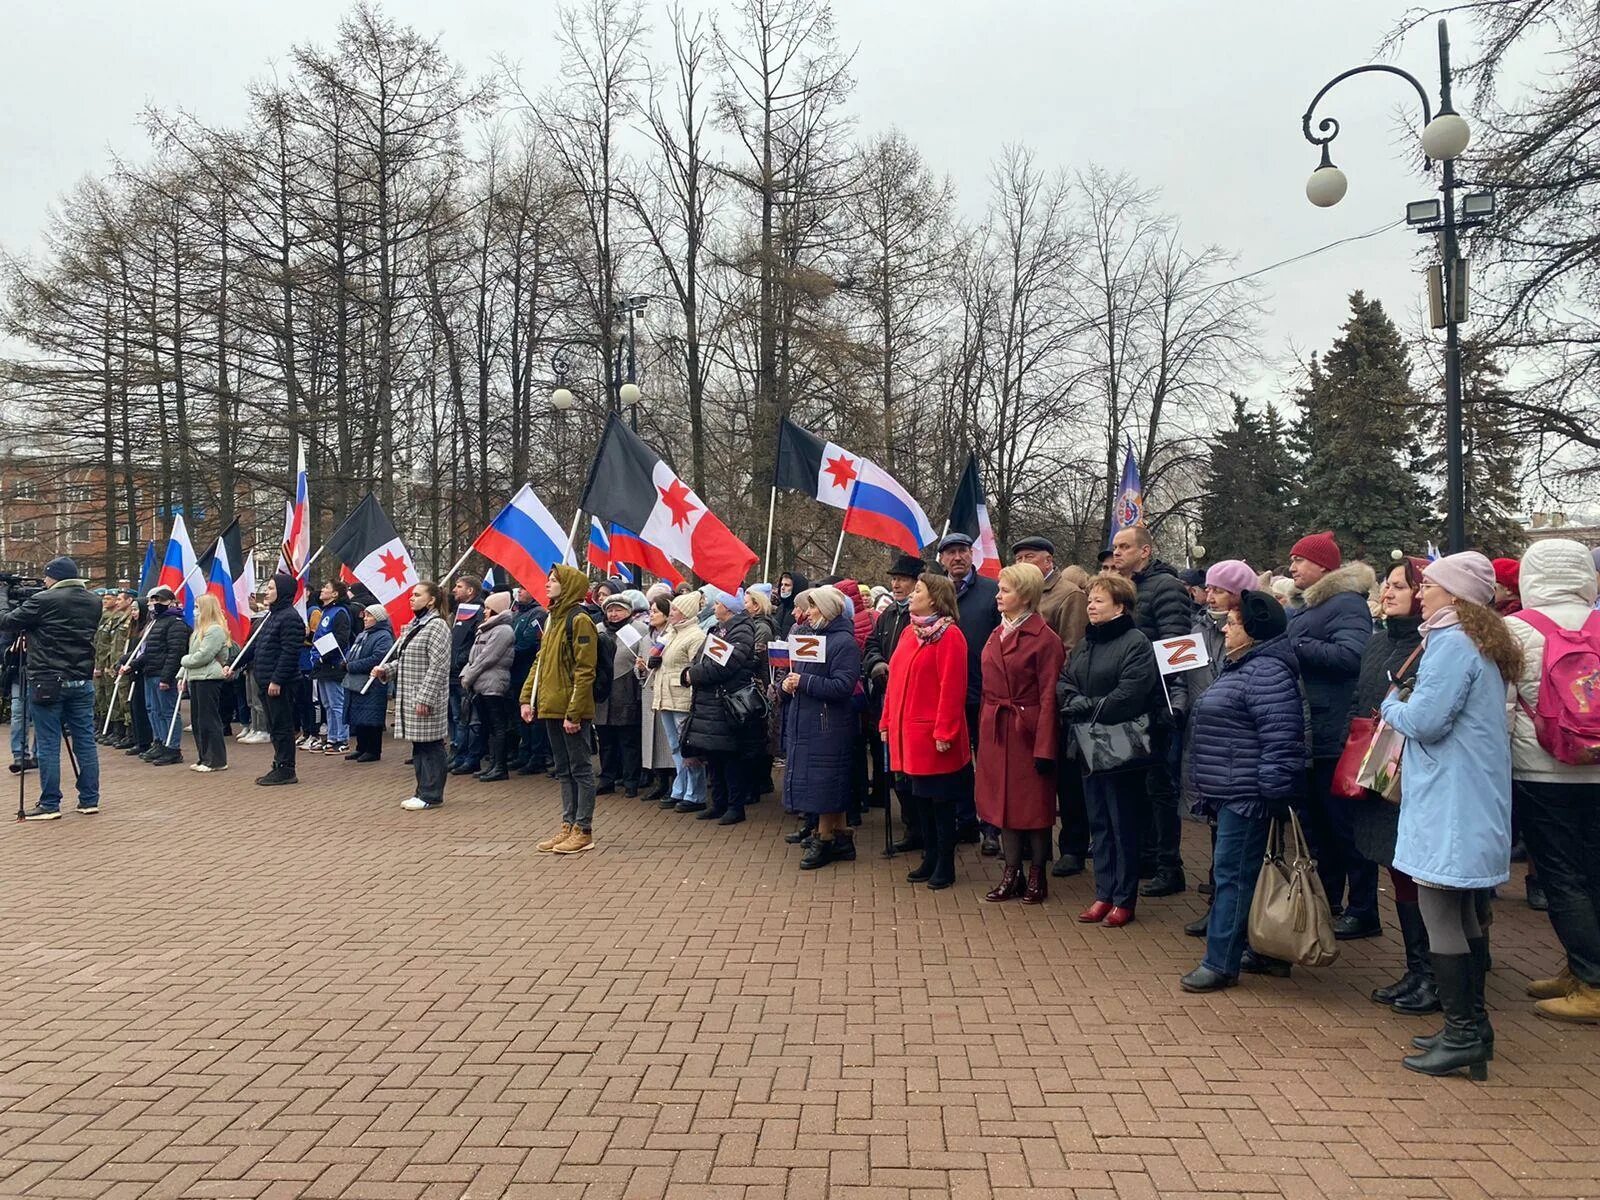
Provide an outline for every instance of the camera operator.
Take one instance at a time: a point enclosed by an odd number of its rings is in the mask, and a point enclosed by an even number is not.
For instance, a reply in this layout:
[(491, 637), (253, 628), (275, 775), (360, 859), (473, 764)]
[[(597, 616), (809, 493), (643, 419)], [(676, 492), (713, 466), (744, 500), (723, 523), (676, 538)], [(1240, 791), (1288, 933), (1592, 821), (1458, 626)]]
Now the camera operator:
[(99, 767), (94, 725), (94, 695), (95, 635), (100, 619), (100, 602), (86, 587), (72, 558), (58, 557), (45, 566), (45, 588), (0, 617), (0, 635), (26, 634), (28, 695), (26, 701), (34, 726), (41, 787), (37, 806), (24, 814), (24, 820), (59, 820), (61, 797), (59, 752), (64, 732), (78, 762), (78, 811), (89, 815), (99, 810)]

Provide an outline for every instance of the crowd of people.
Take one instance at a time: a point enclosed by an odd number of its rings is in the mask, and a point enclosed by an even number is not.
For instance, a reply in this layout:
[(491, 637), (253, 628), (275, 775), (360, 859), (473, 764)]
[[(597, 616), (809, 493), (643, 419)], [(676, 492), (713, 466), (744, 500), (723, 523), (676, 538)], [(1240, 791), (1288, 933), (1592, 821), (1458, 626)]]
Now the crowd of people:
[[(940, 891), (956, 882), (958, 846), (974, 843), (1001, 868), (984, 902), (1043, 905), (1051, 879), (1092, 872), (1093, 899), (1076, 920), (1116, 930), (1135, 922), (1140, 903), (1184, 892), (1183, 815), (1207, 823), (1213, 847), (1207, 911), (1185, 929), (1206, 944), (1182, 988), (1200, 993), (1235, 986), (1243, 974), (1286, 977), (1294, 965), (1251, 949), (1249, 915), (1273, 829), (1294, 815), (1308, 837), (1339, 941), (1380, 934), (1379, 871), (1387, 871), (1404, 949), (1403, 973), (1371, 998), (1403, 1014), (1443, 1013), (1444, 1026), (1404, 1062), (1420, 1073), (1484, 1076), (1494, 1039), (1484, 1000), (1492, 890), (1507, 881), (1513, 854), (1529, 860), (1529, 901), (1547, 909), (1568, 961), (1529, 989), (1543, 1017), (1600, 1023), (1600, 553), (1561, 538), (1535, 542), (1518, 562), (1468, 553), (1398, 559), (1379, 577), (1369, 563), (1346, 562), (1333, 533), (1302, 536), (1281, 578), (1234, 559), (1182, 573), (1161, 560), (1145, 527), (1120, 530), (1094, 573), (1058, 562), (1047, 538), (1021, 538), (997, 580), (977, 572), (966, 535), (944, 536), (934, 564), (901, 554), (878, 586), (835, 576), (814, 584), (796, 570), (737, 592), (656, 583), (644, 591), (561, 564), (548, 577), (548, 609), (522, 588), (489, 590), (473, 575), (416, 585), (404, 629), (333, 579), (302, 618), (290, 574), (268, 581), (244, 646), (237, 644), (215, 599), (200, 597), (191, 629), (171, 590), (105, 592), (90, 670), (56, 663), (57, 673), (89, 686), (100, 743), (161, 767), (184, 762), (179, 697), (188, 696), (198, 772), (227, 770), (229, 737), (274, 745), (263, 787), (295, 784), (297, 753), (379, 761), (387, 715), (416, 772), (406, 810), (438, 810), (452, 775), (497, 785), (546, 771), (561, 784), (561, 819), (537, 850), (565, 856), (594, 848), (596, 797), (616, 794), (726, 826), (774, 791), (792, 818), (801, 871), (852, 861), (864, 810), (897, 804), (904, 832), (894, 848), (921, 855), (906, 881)], [(29, 820), (60, 817), (61, 779), (44, 768), (66, 728), (87, 729), (87, 706), (58, 694), (34, 705), (43, 790)], [(2, 619), (19, 634), (92, 601), (69, 559), (48, 567), (49, 589)], [(1179, 670), (1157, 654), (1175, 638), (1201, 649)], [(80, 776), (79, 811), (98, 812), (97, 772)], [(1374, 770), (1385, 738), (1403, 743), (1401, 769)], [(13, 756), (28, 754), (13, 713)]]

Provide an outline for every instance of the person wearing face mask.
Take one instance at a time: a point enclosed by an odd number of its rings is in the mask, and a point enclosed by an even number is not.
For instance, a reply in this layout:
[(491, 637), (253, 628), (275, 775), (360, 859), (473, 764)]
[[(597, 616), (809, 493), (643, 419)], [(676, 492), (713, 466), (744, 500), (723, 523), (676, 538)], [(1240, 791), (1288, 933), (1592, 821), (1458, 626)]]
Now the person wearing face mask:
[[(862, 673), (865, 682), (868, 705), (869, 728), (880, 729), (884, 718), (886, 697), (890, 682), (891, 662), (904, 632), (911, 623), (910, 598), (926, 566), (920, 558), (902, 553), (889, 567), (890, 603), (879, 615), (863, 651)], [(925, 820), (914, 792), (902, 784), (903, 772), (895, 771), (892, 785), (889, 772), (881, 770), (884, 743), (880, 740), (873, 743), (872, 750), (878, 770), (875, 780), (875, 799), (886, 806), (891, 785), (900, 803), (903, 835), (893, 846), (898, 853), (924, 849)]]
[[(956, 589), (960, 627), (968, 649), (967, 717), (975, 756), (978, 752), (977, 735), (982, 697), (982, 665), (983, 649), (992, 633), (999, 627), (1001, 618), (996, 607), (998, 583), (979, 574), (973, 564), (972, 539), (964, 533), (950, 532), (939, 541), (938, 560)], [(966, 843), (981, 842), (981, 853), (992, 857), (1000, 852), (998, 830), (980, 829), (974, 796), (964, 796), (957, 801), (957, 841)]]
[(1392, 693), (1381, 702), (1381, 718), (1407, 739), (1403, 763), (1403, 794), (1393, 866), (1416, 879), (1445, 1026), (1439, 1034), (1412, 1040), (1421, 1053), (1402, 1060), (1407, 1070), (1445, 1076), (1466, 1067), (1474, 1080), (1485, 1079), (1495, 1040), (1484, 1002), (1489, 940), (1478, 914), (1477, 894), (1509, 879), (1512, 753), (1506, 723), (1508, 693), (1521, 677), (1524, 653), (1492, 606), (1495, 580), (1492, 565), (1483, 555), (1470, 550), (1435, 560), (1422, 573), (1421, 601), (1423, 649), (1415, 689), (1407, 699)]
[(780, 577), (773, 598), (773, 614), (776, 633), (779, 638), (786, 639), (795, 621), (794, 608), (796, 598), (811, 587), (807, 577), (796, 571), (786, 571)]
[[(1404, 948), (1405, 971), (1399, 980), (1370, 992), (1370, 999), (1406, 1015), (1439, 1011), (1439, 1002), (1432, 971), (1427, 934), (1421, 915), (1416, 881), (1393, 865), (1399, 821), (1399, 806), (1369, 792), (1367, 796), (1347, 800), (1356, 850), (1366, 859), (1388, 868)], [(1350, 716), (1376, 719), (1383, 701), (1394, 689), (1406, 694), (1414, 684), (1421, 652), (1421, 585), (1427, 559), (1405, 558), (1390, 569), (1380, 587), (1380, 627), (1364, 649)]]
[(1287, 615), (1270, 594), (1246, 589), (1224, 619), (1224, 653), (1216, 679), (1201, 693), (1191, 712), (1191, 772), (1201, 811), (1218, 823), (1214, 851), (1214, 891), (1203, 962), (1179, 981), (1185, 991), (1206, 993), (1236, 984), (1246, 954), (1248, 917), (1273, 816), (1286, 814), (1301, 785), (1306, 759), (1306, 719), (1297, 658), (1286, 637)]
[(306, 627), (294, 605), (296, 579), (287, 572), (278, 572), (267, 585), (265, 595), (268, 611), (252, 642), (224, 672), (225, 679), (249, 668), (261, 687), (266, 718), (274, 752), (272, 767), (255, 782), (263, 787), (297, 784), (294, 728), (293, 689), (300, 676), (299, 661)]

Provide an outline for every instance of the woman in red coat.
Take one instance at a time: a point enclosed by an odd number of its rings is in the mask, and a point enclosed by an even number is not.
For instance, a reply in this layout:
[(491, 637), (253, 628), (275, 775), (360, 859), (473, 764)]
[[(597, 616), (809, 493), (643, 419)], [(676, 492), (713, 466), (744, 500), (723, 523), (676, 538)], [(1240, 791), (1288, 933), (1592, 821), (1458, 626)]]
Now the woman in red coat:
[(947, 889), (954, 881), (956, 801), (971, 791), (971, 750), (965, 708), (967, 681), (967, 647), (959, 626), (957, 600), (952, 582), (944, 575), (922, 573), (908, 601), (909, 621), (889, 661), (889, 676), (880, 727), (889, 750), (891, 770), (905, 776), (911, 796), (923, 802), (915, 808), (922, 820), (923, 862), (906, 876), (909, 882), (926, 882), (931, 890)]
[[(1018, 563), (1001, 570), (997, 600), (1002, 623), (989, 637), (982, 654), (982, 696), (977, 753), (977, 804), (979, 819), (1000, 828), (1005, 867), (1001, 882), (984, 899), (998, 903), (1021, 895), (1024, 904), (1038, 904), (1046, 898), (1045, 870), (1057, 808), (1054, 779), (1057, 739), (1054, 698), (1056, 681), (1064, 659), (1064, 643), (1037, 611), (1044, 585), (1043, 574), (1032, 564)], [(1024, 843), (1028, 843), (1030, 866), (1025, 891), (1021, 871)]]

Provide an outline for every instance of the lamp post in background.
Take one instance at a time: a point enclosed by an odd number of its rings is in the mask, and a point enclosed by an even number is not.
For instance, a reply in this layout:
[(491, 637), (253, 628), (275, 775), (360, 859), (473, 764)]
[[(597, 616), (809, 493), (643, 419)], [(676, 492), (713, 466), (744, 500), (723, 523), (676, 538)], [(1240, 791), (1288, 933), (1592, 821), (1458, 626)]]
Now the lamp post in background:
[(648, 296), (628, 295), (617, 302), (612, 319), (618, 323), (624, 315), (627, 319), (626, 333), (618, 336), (613, 345), (586, 339), (569, 339), (559, 343), (551, 358), (551, 367), (557, 384), (551, 395), (551, 405), (558, 412), (566, 412), (575, 405), (575, 397), (566, 385), (566, 377), (571, 368), (570, 349), (576, 345), (599, 350), (605, 362), (611, 409), (620, 416), (624, 407), (628, 409), (631, 427), (638, 430), (637, 407), (643, 396), (637, 382), (637, 360), (635, 344), (635, 318), (646, 310)]
[(1316, 107), (1326, 93), (1348, 77), (1371, 72), (1392, 74), (1408, 82), (1417, 91), (1424, 114), (1420, 138), (1426, 169), (1431, 170), (1435, 159), (1442, 164), (1440, 190), (1442, 199), (1431, 198), (1406, 205), (1406, 222), (1421, 233), (1438, 235), (1441, 265), (1429, 270), (1432, 327), (1446, 329), (1445, 371), (1446, 481), (1446, 547), (1450, 554), (1465, 549), (1465, 489), (1463, 455), (1461, 356), (1459, 326), (1468, 316), (1468, 263), (1459, 254), (1459, 231), (1484, 223), (1494, 212), (1493, 192), (1468, 193), (1457, 211), (1455, 161), (1466, 149), (1472, 133), (1468, 124), (1453, 108), (1447, 21), (1438, 21), (1439, 69), (1439, 112), (1434, 116), (1427, 90), (1415, 76), (1388, 64), (1370, 64), (1350, 69), (1334, 77), (1316, 93), (1301, 120), (1305, 139), (1321, 149), (1321, 161), (1306, 183), (1306, 197), (1317, 207), (1331, 207), (1341, 200), (1349, 187), (1345, 173), (1332, 162), (1329, 147), (1341, 129), (1338, 120), (1326, 116), (1311, 127)]

